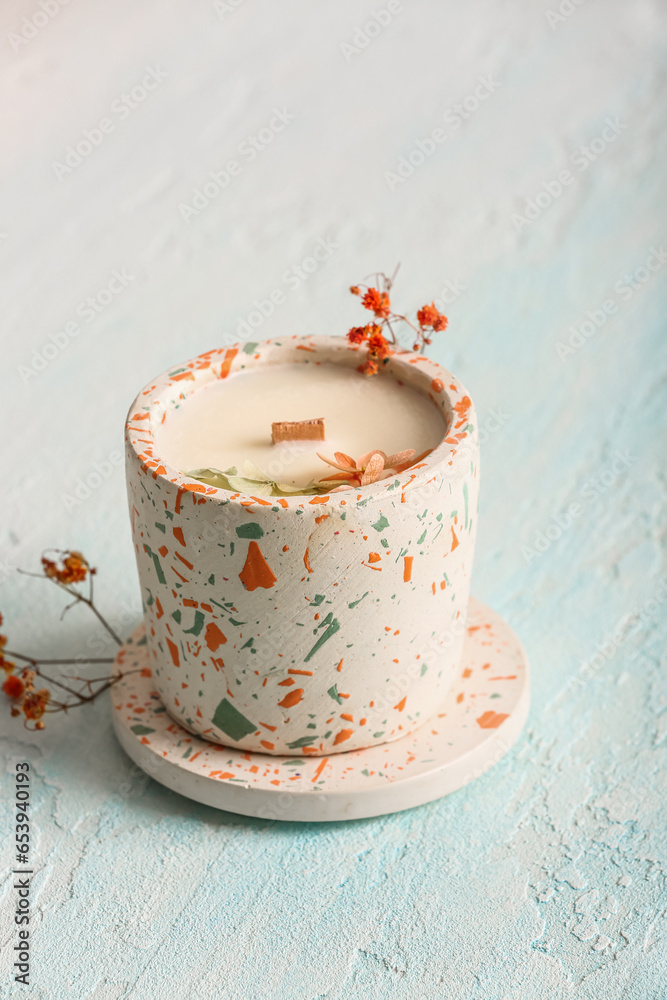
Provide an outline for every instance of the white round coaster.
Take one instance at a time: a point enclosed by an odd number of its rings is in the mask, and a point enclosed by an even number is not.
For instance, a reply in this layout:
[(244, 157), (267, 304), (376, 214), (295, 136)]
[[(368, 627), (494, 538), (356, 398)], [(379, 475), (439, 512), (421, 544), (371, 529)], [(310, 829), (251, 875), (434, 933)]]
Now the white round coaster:
[(498, 614), (471, 597), (459, 677), (438, 712), (416, 731), (391, 743), (324, 757), (281, 757), (228, 748), (208, 742), (188, 732), (168, 715), (152, 683), (143, 623), (119, 650), (114, 670), (141, 670), (124, 677), (112, 687), (113, 721), (118, 740), (131, 758), (149, 775), (172, 790), (204, 804), (240, 814), (274, 820), (317, 822), (370, 817), (411, 808), (449, 794), (485, 772), (505, 755), (518, 738), (529, 711), (529, 673), (526, 655), (515, 633)]

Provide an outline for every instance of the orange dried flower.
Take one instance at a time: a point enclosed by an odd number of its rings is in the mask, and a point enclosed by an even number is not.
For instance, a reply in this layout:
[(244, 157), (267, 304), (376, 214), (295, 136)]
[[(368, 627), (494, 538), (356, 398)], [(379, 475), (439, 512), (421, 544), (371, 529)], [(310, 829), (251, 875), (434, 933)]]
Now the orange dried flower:
[(16, 664), (12, 661), (5, 658), (4, 655), (0, 654), (0, 668), (4, 670), (6, 674), (12, 673), (15, 668)]
[(421, 327), (430, 327), (437, 332), (445, 330), (448, 324), (448, 320), (446, 316), (438, 311), (433, 302), (423, 306), (417, 313), (417, 318)]
[(385, 292), (381, 292), (375, 288), (369, 288), (362, 299), (362, 305), (367, 309), (373, 312), (377, 317), (384, 318), (388, 318), (390, 311), (390, 302), (389, 295)]
[(44, 714), (47, 704), (50, 699), (50, 692), (46, 689), (40, 689), (39, 691), (27, 693), (24, 699), (22, 707), (26, 719), (33, 720), (39, 720)]
[(360, 289), (358, 286), (354, 285), (350, 287), (350, 292), (354, 295), (359, 295), (361, 294)]
[(352, 327), (347, 335), (348, 342), (355, 344), (361, 344), (365, 339), (367, 335), (365, 327)]
[(342, 484), (330, 491), (336, 492), (370, 484), (393, 476), (409, 467), (414, 459), (415, 453), (414, 449), (408, 449), (390, 456), (379, 450), (370, 451), (356, 460), (343, 452), (335, 452), (334, 459), (330, 459), (318, 453), (318, 457), (327, 464), (338, 470), (335, 474), (327, 475), (320, 483), (340, 482)]
[(62, 566), (58, 566), (56, 562), (45, 557), (41, 557), (44, 575), (62, 584), (67, 585), (78, 583), (86, 579), (88, 572), (92, 572), (87, 561), (80, 552), (68, 551), (63, 554)]
[(380, 327), (375, 325), (368, 339), (368, 345), (369, 351), (373, 358), (383, 360), (389, 355), (389, 344), (382, 333)]
[(18, 677), (14, 675), (11, 675), (7, 677), (2, 686), (3, 691), (9, 698), (16, 699), (23, 695), (25, 688), (23, 681)]

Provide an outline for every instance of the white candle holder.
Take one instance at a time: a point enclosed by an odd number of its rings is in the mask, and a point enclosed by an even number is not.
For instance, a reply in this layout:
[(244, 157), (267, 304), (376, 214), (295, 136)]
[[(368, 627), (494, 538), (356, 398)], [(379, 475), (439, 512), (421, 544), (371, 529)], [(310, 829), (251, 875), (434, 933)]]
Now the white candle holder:
[(476, 418), (471, 399), (456, 378), (433, 361), (411, 353), (393, 353), (380, 377), (394, 376), (430, 398), (448, 423), (445, 439), (427, 457), (396, 477), (340, 493), (312, 496), (256, 497), (208, 487), (164, 463), (155, 446), (155, 432), (170, 411), (204, 384), (259, 365), (335, 363), (357, 368), (364, 352), (341, 338), (292, 337), (209, 352), (159, 376), (133, 403), (126, 426), (128, 491), (133, 535), (144, 605), (150, 670), (163, 706), (179, 725), (211, 742), (268, 755), (326, 756), (398, 740), (420, 727), (441, 706), (458, 672), (465, 629), (475, 537), (479, 475)]

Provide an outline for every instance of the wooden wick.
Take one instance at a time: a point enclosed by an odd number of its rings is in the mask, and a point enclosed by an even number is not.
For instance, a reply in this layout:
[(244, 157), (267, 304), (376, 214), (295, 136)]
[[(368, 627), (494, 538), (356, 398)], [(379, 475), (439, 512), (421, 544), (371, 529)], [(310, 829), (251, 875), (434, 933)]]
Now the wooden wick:
[(316, 418), (302, 421), (281, 421), (272, 423), (272, 443), (276, 444), (280, 442), (300, 440), (325, 440), (324, 418)]

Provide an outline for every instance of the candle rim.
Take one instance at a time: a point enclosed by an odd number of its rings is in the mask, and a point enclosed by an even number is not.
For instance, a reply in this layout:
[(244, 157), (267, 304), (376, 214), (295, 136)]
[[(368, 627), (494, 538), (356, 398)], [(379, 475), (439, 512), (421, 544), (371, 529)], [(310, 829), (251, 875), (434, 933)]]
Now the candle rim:
[[(464, 414), (473, 424), (472, 434), (477, 434), (474, 409), (466, 389), (455, 376), (431, 358), (409, 351), (391, 351), (389, 360), (390, 375), (430, 399), (443, 415), (445, 428), (442, 441), (418, 464), (393, 477), (338, 493), (304, 494), (282, 497), (255, 498), (251, 495), (206, 485), (168, 464), (157, 454), (155, 437), (156, 419), (162, 424), (168, 413), (176, 409), (174, 391), (183, 399), (209, 382), (246, 372), (255, 367), (296, 363), (339, 364), (354, 370), (363, 360), (364, 348), (350, 343), (344, 338), (318, 335), (289, 335), (250, 344), (239, 342), (228, 347), (216, 348), (167, 369), (140, 391), (129, 410), (125, 428), (126, 444), (154, 477), (158, 477), (179, 491), (187, 491), (221, 504), (231, 503), (240, 505), (249, 501), (285, 508), (303, 508), (308, 504), (369, 502), (397, 489), (395, 482), (400, 479), (401, 489), (418, 487), (432, 478), (438, 470), (452, 478), (462, 458), (461, 442), (467, 437), (467, 430), (452, 438), (457, 414)], [(313, 363), (310, 354), (326, 355)]]

